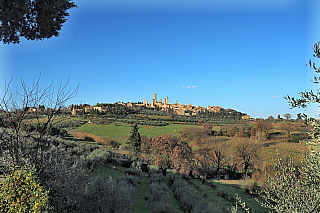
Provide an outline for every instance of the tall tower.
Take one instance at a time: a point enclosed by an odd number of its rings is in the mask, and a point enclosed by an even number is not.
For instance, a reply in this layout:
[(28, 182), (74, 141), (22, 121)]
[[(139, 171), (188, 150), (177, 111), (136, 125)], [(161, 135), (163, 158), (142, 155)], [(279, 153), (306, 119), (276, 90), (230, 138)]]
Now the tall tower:
[(156, 103), (157, 102), (156, 93), (154, 93), (153, 100), (154, 98)]
[(169, 103), (169, 99), (167, 95), (166, 102), (168, 105)]

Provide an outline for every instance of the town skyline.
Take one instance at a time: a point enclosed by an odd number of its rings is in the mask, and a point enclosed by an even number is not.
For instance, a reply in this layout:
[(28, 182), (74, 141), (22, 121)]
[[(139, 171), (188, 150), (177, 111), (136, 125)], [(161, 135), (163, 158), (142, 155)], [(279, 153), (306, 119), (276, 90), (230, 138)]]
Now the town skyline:
[[(241, 112), (230, 108), (226, 109), (220, 106), (206, 106), (208, 107), (200, 106), (196, 106), (190, 103), (188, 104), (178, 103), (178, 100), (175, 101), (175, 103), (169, 103), (169, 98), (168, 96), (163, 99), (157, 100), (157, 96), (155, 92), (151, 101), (152, 102), (148, 102), (146, 97), (143, 102), (138, 101), (136, 102), (123, 102), (119, 101), (115, 103), (128, 107), (141, 107), (151, 109), (159, 109), (163, 111), (167, 111), (172, 110), (174, 114), (179, 115), (190, 116), (194, 116), (199, 113), (207, 111), (208, 112), (216, 112), (214, 113), (220, 112), (223, 110), (230, 112), (230, 113), (235, 112), (240, 112), (242, 119), (248, 119), (251, 117), (247, 113)], [(94, 105), (84, 104), (85, 105), (89, 105), (84, 107), (85, 112), (89, 112), (92, 110), (96, 110), (100, 112), (104, 112), (102, 105), (111, 103), (102, 103), (96, 102), (98, 103)], [(82, 110), (76, 110), (73, 104), (68, 106), (69, 110), (73, 111), (74, 116), (79, 112), (82, 112)]]
[(200, 106), (217, 105), (247, 113), (253, 117), (266, 118), (271, 115), (290, 113), (294, 116), (299, 113), (305, 113), (313, 117), (319, 115), (319, 108), (313, 105), (306, 109), (291, 109), (284, 97), (288, 95), (298, 98), (301, 91), (315, 90), (316, 86), (311, 82), (314, 72), (306, 65), (313, 56), (313, 44), (319, 40), (319, 1), (276, 1), (262, 0), (257, 3), (253, 1), (201, 1), (154, 0), (120, 1), (116, 0), (104, 1), (98, 0), (92, 1), (76, 0), (77, 8), (70, 9), (68, 20), (63, 26), (59, 36), (39, 41), (29, 41), (22, 38), (20, 44), (0, 45), (0, 82), (0, 95), (3, 95), (5, 82), (9, 82), (12, 76), (12, 88), (19, 88), (22, 78), (28, 86), (41, 75), (40, 84), (44, 86), (54, 84), (56, 89), (69, 80), (68, 88), (76, 88), (79, 83), (81, 87), (76, 97), (66, 103), (88, 103), (92, 105), (98, 100), (110, 103), (119, 101), (130, 102), (149, 96), (150, 91), (156, 91), (159, 97), (171, 97), (173, 102), (177, 99), (182, 103)]

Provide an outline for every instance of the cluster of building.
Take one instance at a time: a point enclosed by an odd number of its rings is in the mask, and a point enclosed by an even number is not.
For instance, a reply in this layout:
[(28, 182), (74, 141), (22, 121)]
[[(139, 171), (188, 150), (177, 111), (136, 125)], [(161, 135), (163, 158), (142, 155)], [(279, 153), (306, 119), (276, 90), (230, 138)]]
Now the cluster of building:
[[(158, 108), (161, 110), (168, 111), (171, 109), (175, 114), (180, 115), (190, 116), (191, 115), (196, 115), (201, 112), (203, 112), (207, 109), (207, 112), (219, 112), (222, 110), (229, 111), (233, 111), (230, 109), (223, 109), (222, 107), (218, 106), (208, 106), (207, 108), (200, 106), (194, 106), (191, 104), (186, 105), (182, 104), (179, 104), (177, 101), (173, 104), (169, 104), (169, 98), (168, 96), (162, 100), (157, 101), (157, 97), (156, 93), (154, 93), (153, 98), (149, 104), (144, 98), (144, 102), (141, 104), (134, 104), (137, 106), (153, 109)], [(248, 119), (251, 117), (248, 115), (244, 115), (243, 114), (242, 119)], [(131, 103), (127, 103), (123, 105), (126, 105), (127, 107), (131, 107), (134, 105)]]
[[(169, 104), (169, 98), (168, 96), (162, 100), (157, 101), (157, 97), (156, 93), (154, 93), (153, 98), (150, 103), (144, 99), (144, 102), (134, 103), (129, 102), (125, 103), (117, 103), (128, 107), (140, 107), (150, 109), (155, 109), (165, 111), (172, 111), (174, 114), (181, 115), (189, 116), (196, 115), (201, 112), (207, 111), (208, 112), (219, 112), (223, 110), (228, 111), (233, 111), (235, 110), (227, 109), (223, 109), (222, 107), (218, 106), (208, 106), (207, 108), (200, 106), (194, 106), (191, 104), (186, 105), (182, 104), (180, 104), (176, 101), (175, 103), (171, 104)], [(87, 106), (83, 108), (85, 109), (70, 109), (73, 115), (83, 112), (87, 113), (93, 110), (101, 112), (105, 112), (107, 110), (102, 107), (98, 106)], [(250, 119), (249, 115), (244, 115), (243, 114), (242, 119)]]

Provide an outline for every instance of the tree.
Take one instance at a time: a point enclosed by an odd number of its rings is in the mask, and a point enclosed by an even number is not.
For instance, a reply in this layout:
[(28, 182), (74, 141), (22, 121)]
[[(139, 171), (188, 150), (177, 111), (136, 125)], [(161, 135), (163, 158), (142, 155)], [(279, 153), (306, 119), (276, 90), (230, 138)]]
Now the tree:
[(155, 136), (151, 138), (151, 153), (153, 156), (153, 163), (163, 169), (173, 168), (182, 173), (189, 173), (192, 167), (192, 149), (185, 140), (180, 137), (175, 136), (171, 134), (164, 134), (161, 136)]
[(220, 171), (222, 167), (225, 162), (226, 152), (225, 154), (225, 149), (226, 145), (225, 144), (220, 142), (220, 143), (215, 144), (212, 149), (213, 153), (213, 162), (216, 167), (216, 170), (218, 174), (219, 179), (220, 177)]
[(48, 207), (48, 202), (49, 198), (48, 193), (43, 186), (41, 186), (36, 175), (34, 171), (30, 171), (21, 169), (17, 169), (6, 176), (1, 184), (0, 193), (0, 211), (3, 212), (45, 212)]
[[(319, 212), (319, 194), (314, 192), (320, 187), (318, 186), (314, 189), (309, 186), (305, 183), (308, 180), (302, 176), (301, 177), (298, 175), (299, 171), (292, 165), (292, 158), (287, 165), (283, 163), (281, 159), (278, 156), (278, 160), (274, 167), (274, 171), (272, 175), (268, 175), (266, 180), (264, 184), (264, 190), (259, 193), (263, 201), (256, 199), (263, 207), (271, 209), (277, 212)], [(312, 187), (316, 186), (312, 184)]]
[(6, 44), (13, 43), (20, 43), (20, 37), (24, 37), (29, 40), (42, 40), (46, 38), (50, 38), (53, 36), (58, 36), (62, 26), (62, 24), (66, 22), (66, 17), (70, 15), (66, 12), (71, 8), (76, 7), (76, 4), (70, 0), (6, 0), (0, 2), (0, 28), (1, 38), (2, 42)]
[(174, 148), (172, 154), (172, 156), (169, 156), (173, 164), (174, 169), (175, 169), (180, 173), (185, 174), (189, 174), (189, 173), (192, 169), (192, 161), (191, 163), (192, 157), (192, 150), (188, 143), (180, 139)]
[[(77, 146), (76, 143), (70, 140), (66, 141), (57, 136), (53, 137), (47, 134), (47, 130), (56, 125), (55, 117), (60, 114), (60, 109), (64, 106), (65, 102), (77, 94), (78, 87), (74, 90), (67, 89), (68, 83), (60, 85), (59, 89), (54, 90), (53, 84), (40, 89), (40, 79), (29, 86), (23, 81), (21, 81), (22, 89), (16, 88), (12, 91), (10, 82), (6, 85), (4, 95), (0, 100), (1, 117), (3, 121), (0, 127), (0, 172), (2, 177), (0, 181), (2, 186), (4, 180), (16, 171), (21, 174), (21, 169), (34, 172), (35, 177), (39, 177), (40, 184), (49, 190), (49, 204), (50, 212), (73, 212), (69, 208), (83, 202), (82, 198), (84, 193), (84, 190), (89, 172), (84, 162), (84, 158), (80, 159), (80, 155), (85, 156), (86, 151)], [(29, 191), (28, 187), (26, 188), (21, 181), (14, 182), (23, 189)], [(20, 202), (26, 196), (17, 190), (18, 198)], [(40, 105), (50, 110), (42, 111), (37, 108)], [(36, 201), (31, 195), (31, 201), (34, 205)], [(8, 202), (8, 196), (0, 198)], [(26, 210), (20, 210), (24, 212), (30, 212)], [(35, 109), (32, 112), (28, 109)], [(31, 179), (26, 178), (27, 182)], [(42, 212), (47, 212), (42, 210), (38, 210)]]
[(273, 128), (273, 127), (270, 121), (268, 120), (267, 120), (262, 119), (258, 121), (255, 125), (255, 129), (264, 134), (264, 137), (267, 139), (269, 139), (269, 130)]
[(271, 114), (268, 118), (268, 120), (274, 120), (274, 118)]
[(145, 135), (141, 137), (141, 151), (144, 153), (148, 155), (151, 153), (151, 143), (149, 138)]
[[(297, 99), (293, 97), (288, 96), (290, 95), (285, 96), (285, 98), (288, 102), (291, 107), (294, 108), (296, 107), (301, 108), (307, 108), (308, 104), (315, 103), (320, 103), (320, 90), (318, 89), (317, 88), (317, 92), (310, 91), (300, 92), (300, 98)], [(314, 54), (312, 55), (316, 58), (320, 58), (320, 51), (319, 42), (317, 42), (318, 43), (315, 43), (313, 48)], [(308, 65), (311, 68), (315, 71), (316, 75), (320, 73), (320, 67), (317, 67), (315, 63), (310, 60)], [(314, 76), (313, 81), (313, 83), (317, 83), (316, 84), (320, 83), (320, 76)]]
[(297, 119), (295, 120), (302, 120), (302, 118), (301, 113), (297, 113)]
[(292, 126), (291, 122), (284, 121), (279, 124), (280, 129), (286, 131), (288, 139), (289, 137), (290, 139), (290, 132), (292, 131), (292, 127), (290, 126)]
[[(271, 176), (269, 175), (265, 184), (266, 186), (260, 194), (264, 200), (261, 204), (268, 208), (273, 209), (277, 212), (320, 212), (320, 205), (319, 207), (320, 198), (320, 124), (319, 120), (314, 120), (312, 124), (312, 129), (310, 134), (313, 139), (309, 142), (310, 148), (310, 154), (306, 154), (301, 168), (299, 169), (294, 168), (290, 161), (288, 165), (284, 165), (280, 159), (275, 166), (276, 175)], [(305, 108), (312, 103), (320, 103), (320, 92), (318, 88), (316, 93), (312, 91), (300, 93), (300, 98), (296, 99), (287, 95), (285, 98), (292, 108), (297, 107)], [(320, 58), (320, 53), (319, 42), (314, 44), (313, 51), (314, 49), (314, 57)], [(320, 72), (320, 68), (318, 67), (310, 60), (309, 65), (318, 75)], [(314, 76), (313, 83), (320, 83), (320, 77)]]
[(227, 131), (227, 136), (230, 137), (234, 137), (235, 135), (235, 133), (237, 129), (235, 125), (229, 125), (226, 127)]
[(125, 149), (129, 151), (129, 157), (133, 159), (133, 160), (137, 160), (139, 157), (141, 153), (141, 137), (139, 132), (138, 131), (139, 129), (138, 124), (134, 124), (132, 127), (131, 134), (128, 139), (126, 143)]
[(292, 119), (291, 118), (291, 114), (289, 113), (285, 113), (283, 116), (288, 120)]
[(319, 121), (315, 121), (312, 125), (313, 126), (311, 134), (313, 139), (310, 143), (310, 154), (305, 156), (302, 167), (298, 169), (293, 166), (292, 159), (291, 157), (288, 164), (284, 164), (279, 157), (274, 167), (274, 174), (268, 175), (265, 184), (263, 191), (259, 192), (263, 202), (256, 200), (264, 207), (275, 210), (277, 212), (320, 212), (320, 208), (319, 204), (320, 200), (320, 154), (319, 150), (320, 146), (320, 139), (319, 135), (320, 131), (320, 125)]
[(204, 134), (211, 135), (212, 135), (212, 131), (213, 125), (209, 123), (205, 123), (202, 125), (202, 129), (204, 133)]
[[(52, 127), (54, 118), (59, 112), (64, 105), (66, 101), (74, 97), (77, 93), (79, 86), (74, 91), (66, 90), (68, 82), (64, 85), (60, 85), (59, 89), (54, 94), (54, 88), (52, 84), (42, 89), (39, 88), (40, 76), (37, 82), (33, 82), (32, 86), (27, 86), (25, 82), (21, 80), (22, 91), (17, 90), (13, 92), (10, 87), (12, 80), (6, 85), (4, 95), (2, 99), (0, 99), (0, 110), (2, 110), (3, 128), (0, 135), (0, 154), (7, 156), (7, 161), (15, 165), (22, 163), (27, 159), (31, 160), (35, 165), (39, 165), (38, 161), (43, 159), (38, 156), (39, 152), (38, 151), (45, 148), (48, 142), (45, 139), (47, 130)], [(45, 105), (46, 111), (45, 110), (46, 116), (44, 117), (40, 115), (39, 105)], [(24, 120), (28, 118), (33, 118), (33, 125), (28, 125)], [(28, 141), (26, 136), (36, 142), (31, 145)], [(36, 110), (32, 112), (28, 109), (33, 109)]]
[(208, 174), (212, 171), (212, 166), (214, 163), (214, 156), (211, 149), (205, 148), (200, 148), (202, 149), (194, 150), (193, 153), (194, 159), (197, 165), (197, 167), (201, 169), (204, 173)]
[(259, 158), (258, 148), (259, 148), (258, 144), (252, 141), (240, 141), (236, 146), (236, 152), (235, 154), (238, 158), (243, 167), (242, 167), (244, 171), (244, 175), (247, 176), (248, 172), (248, 169), (254, 166), (254, 165)]
[(241, 128), (240, 127), (237, 135), (237, 137), (241, 137), (242, 138), (246, 137), (246, 136), (243, 129)]

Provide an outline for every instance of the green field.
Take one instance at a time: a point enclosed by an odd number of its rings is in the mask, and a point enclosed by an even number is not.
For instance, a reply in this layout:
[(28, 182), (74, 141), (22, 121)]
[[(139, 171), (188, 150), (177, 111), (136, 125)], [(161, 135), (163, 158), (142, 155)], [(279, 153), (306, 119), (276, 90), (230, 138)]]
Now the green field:
[[(107, 138), (111, 140), (119, 142), (122, 144), (126, 141), (129, 136), (132, 129), (132, 124), (120, 123), (113, 123), (104, 125), (86, 124), (80, 127), (70, 131), (70, 133), (75, 132), (80, 132), (91, 133), (91, 134)], [(161, 136), (161, 135), (166, 133), (175, 135), (179, 135), (179, 134), (183, 129), (185, 127), (202, 128), (202, 125), (174, 124), (164, 126), (149, 126), (139, 125), (139, 131), (141, 136), (146, 135), (149, 137), (157, 136)], [(213, 128), (215, 130), (219, 130), (220, 128), (218, 125)]]

